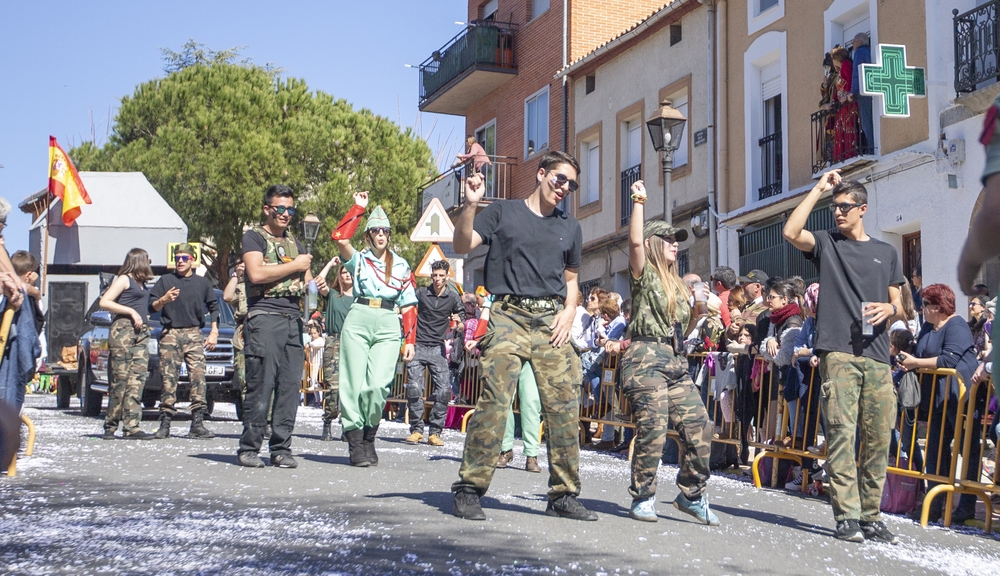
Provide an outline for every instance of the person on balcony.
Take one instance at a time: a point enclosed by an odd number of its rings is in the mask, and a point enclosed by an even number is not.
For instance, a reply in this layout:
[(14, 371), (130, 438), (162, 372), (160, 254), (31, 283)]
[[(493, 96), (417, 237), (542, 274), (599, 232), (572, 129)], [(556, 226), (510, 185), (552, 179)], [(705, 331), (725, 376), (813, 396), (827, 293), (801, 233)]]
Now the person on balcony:
[(872, 64), (868, 34), (860, 31), (853, 40), (852, 76), (849, 100), (857, 103), (861, 130), (864, 137), (860, 144), (867, 153), (874, 153), (874, 140), (872, 106), (872, 97), (860, 94), (861, 74), (860, 64)]
[(472, 168), (471, 172), (485, 174), (483, 166), (489, 166), (492, 164), (484, 148), (476, 140), (474, 136), (468, 136), (465, 143), (466, 153), (456, 155), (457, 161), (454, 166), (462, 164), (471, 164)]
[(834, 68), (838, 71), (835, 96), (836, 110), (834, 125), (834, 135), (832, 164), (836, 164), (858, 155), (858, 103), (854, 101), (850, 91), (853, 84), (853, 62), (845, 48), (838, 46), (830, 52)]

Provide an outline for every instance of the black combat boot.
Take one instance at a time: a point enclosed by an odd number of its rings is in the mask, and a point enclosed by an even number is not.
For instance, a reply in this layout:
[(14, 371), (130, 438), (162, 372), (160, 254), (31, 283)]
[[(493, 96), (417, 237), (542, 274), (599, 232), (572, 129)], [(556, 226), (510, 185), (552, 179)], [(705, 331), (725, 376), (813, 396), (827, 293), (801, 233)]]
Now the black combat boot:
[(171, 415), (164, 412), (160, 414), (159, 421), (159, 428), (153, 435), (154, 439), (164, 439), (170, 437), (170, 429)]
[(214, 438), (215, 434), (206, 428), (205, 429), (204, 422), (205, 410), (201, 409), (192, 413), (192, 421), (189, 433), (189, 438), (207, 439)]
[(378, 429), (378, 425), (374, 427), (365, 427), (363, 431), (364, 446), (366, 455), (372, 467), (378, 465), (378, 456), (377, 456), (374, 443)]
[(346, 438), (349, 446), (349, 458), (352, 466), (363, 467), (367, 467), (371, 465), (365, 448), (364, 431), (361, 429), (355, 429), (343, 433), (344, 438)]
[(323, 427), (322, 434), (320, 438), (321, 441), (332, 441), (333, 439), (331, 428), (331, 421), (323, 421)]

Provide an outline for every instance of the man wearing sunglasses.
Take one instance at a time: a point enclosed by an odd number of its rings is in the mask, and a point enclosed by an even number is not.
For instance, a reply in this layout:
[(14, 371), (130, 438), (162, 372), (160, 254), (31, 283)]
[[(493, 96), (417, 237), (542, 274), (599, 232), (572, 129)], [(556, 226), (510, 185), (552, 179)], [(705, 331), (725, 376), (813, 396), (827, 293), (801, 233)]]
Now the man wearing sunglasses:
[(271, 408), (270, 465), (281, 468), (296, 468), (297, 463), (291, 454), (291, 438), (298, 406), (299, 383), (305, 358), (302, 338), (303, 328), (299, 303), (308, 283), (312, 278), (310, 271), (311, 257), (287, 230), (295, 213), (293, 192), (287, 185), (272, 185), (266, 191), (262, 208), (267, 223), (248, 230), (242, 238), (242, 253), (246, 277), (247, 313), (243, 328), (246, 393), (243, 405), (244, 425), (237, 452), (239, 465), (250, 467), (264, 467), (259, 455), (264, 439), (269, 407)]
[(546, 421), (550, 473), (547, 515), (592, 521), (598, 518), (576, 500), (580, 492), (578, 427), (579, 409), (579, 384), (582, 378), (580, 361), (569, 342), (579, 291), (577, 277), (582, 258), (582, 230), (578, 220), (556, 208), (578, 185), (579, 164), (573, 157), (557, 150), (542, 155), (536, 174), (536, 188), (527, 199), (495, 201), (476, 215), (486, 187), (482, 175), (474, 174), (466, 180), (465, 201), (457, 220), (453, 245), (457, 254), (465, 254), (481, 245), (488, 246), (485, 271), (486, 289), (495, 296), (488, 325), (476, 331), (486, 383), (468, 427), (459, 481), (451, 487), (455, 493), (454, 514), (472, 520), (486, 520), (479, 501), (489, 487), (501, 449), (509, 407), (525, 361), (533, 367)]
[[(160, 363), (163, 382), (160, 403), (159, 429), (153, 434), (155, 439), (169, 438), (171, 421), (175, 414), (176, 391), (181, 364), (186, 362), (189, 375), (192, 422), (189, 433), (189, 438), (213, 438), (214, 434), (203, 426), (207, 405), (205, 370), (206, 362), (204, 349), (213, 350), (217, 342), (218, 334), (219, 308), (213, 288), (208, 280), (194, 273), (194, 246), (184, 242), (175, 251), (175, 273), (162, 275), (150, 292), (150, 307), (152, 311), (161, 311), (161, 323), (163, 327), (158, 340)], [(202, 335), (206, 310), (210, 314), (211, 332), (207, 338)]]
[[(867, 191), (862, 183), (842, 181), (838, 169), (826, 173), (790, 216), (783, 230), (784, 237), (817, 265), (821, 287), (817, 311), (815, 350), (819, 356), (822, 381), (821, 406), (826, 422), (831, 501), (837, 525), (835, 534), (838, 539), (856, 542), (867, 540), (895, 544), (898, 540), (881, 522), (880, 507), (886, 472), (890, 436), (896, 416), (896, 395), (890, 370), (889, 327), (901, 312), (900, 288), (905, 282), (899, 257), (894, 247), (866, 235), (862, 218), (867, 210)], [(805, 229), (806, 222), (816, 203), (826, 192), (831, 194), (836, 230), (811, 232)], [(861, 437), (861, 451), (857, 459), (855, 451), (857, 429)], [(868, 324), (872, 330), (866, 336), (863, 324)], [(857, 460), (861, 462), (859, 482)]]

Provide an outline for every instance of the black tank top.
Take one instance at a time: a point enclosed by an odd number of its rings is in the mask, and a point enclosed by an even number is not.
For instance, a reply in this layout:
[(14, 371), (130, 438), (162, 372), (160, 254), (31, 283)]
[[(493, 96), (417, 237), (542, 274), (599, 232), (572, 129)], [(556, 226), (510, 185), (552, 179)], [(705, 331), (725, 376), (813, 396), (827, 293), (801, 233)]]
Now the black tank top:
[(135, 310), (142, 317), (143, 323), (148, 323), (148, 308), (150, 296), (150, 292), (145, 286), (138, 283), (128, 275), (129, 284), (127, 288), (120, 294), (116, 301), (117, 303)]

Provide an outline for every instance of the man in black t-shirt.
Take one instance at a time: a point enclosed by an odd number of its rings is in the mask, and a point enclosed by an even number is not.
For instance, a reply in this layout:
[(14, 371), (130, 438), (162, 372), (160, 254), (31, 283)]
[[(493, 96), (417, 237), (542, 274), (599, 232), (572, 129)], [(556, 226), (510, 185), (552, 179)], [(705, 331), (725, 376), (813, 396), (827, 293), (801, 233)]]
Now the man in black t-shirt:
[(270, 465), (282, 468), (295, 468), (297, 463), (291, 454), (290, 443), (298, 406), (299, 385), (305, 358), (302, 338), (303, 328), (299, 305), (300, 298), (312, 277), (310, 271), (311, 257), (287, 230), (295, 211), (293, 191), (283, 185), (271, 185), (264, 195), (263, 211), (267, 219), (265, 225), (255, 227), (245, 233), (242, 240), (242, 254), (245, 267), (248, 313), (243, 327), (246, 382), (246, 394), (243, 404), (244, 426), (238, 449), (238, 464), (249, 467), (264, 467), (258, 455), (263, 442), (269, 404), (271, 405), (272, 433), (269, 439)]
[(536, 175), (537, 187), (527, 199), (495, 201), (476, 216), (476, 211), (485, 190), (483, 178), (477, 173), (467, 179), (464, 204), (457, 220), (453, 246), (457, 254), (465, 254), (481, 245), (489, 246), (485, 271), (486, 289), (494, 295), (487, 332), (479, 339), (484, 388), (468, 426), (459, 480), (451, 487), (455, 494), (454, 515), (467, 519), (486, 520), (479, 500), (489, 487), (500, 452), (509, 408), (524, 362), (532, 363), (546, 420), (550, 467), (547, 515), (594, 521), (598, 518), (576, 500), (580, 492), (578, 431), (580, 362), (569, 342), (579, 291), (577, 278), (582, 256), (582, 230), (576, 218), (556, 208), (578, 185), (579, 164), (572, 156), (554, 150), (542, 156)]
[[(890, 372), (888, 327), (901, 314), (900, 287), (905, 281), (895, 248), (866, 235), (862, 219), (867, 210), (867, 192), (860, 182), (842, 182), (838, 169), (825, 174), (788, 219), (783, 231), (784, 237), (817, 265), (821, 287), (817, 311), (815, 350), (819, 356), (822, 381), (821, 407), (826, 420), (827, 459), (831, 489), (831, 502), (837, 523), (836, 534), (838, 539), (860, 542), (866, 539), (895, 544), (899, 540), (881, 523), (880, 507), (887, 465), (889, 443), (896, 415), (896, 395)], [(837, 230), (812, 232), (804, 229), (808, 217), (818, 200), (830, 191)], [(861, 436), (860, 469), (862, 480), (858, 482), (855, 450), (857, 429)]]
[(404, 440), (411, 445), (423, 441), (423, 429), (425, 370), (429, 368), (431, 373), (433, 406), (430, 413), (427, 443), (432, 446), (444, 446), (441, 434), (446, 420), (448, 404), (451, 398), (449, 362), (446, 357), (444, 340), (451, 319), (456, 315), (460, 322), (465, 320), (464, 307), (458, 294), (446, 285), (450, 267), (447, 260), (438, 260), (431, 265), (432, 286), (418, 289), (416, 295), (418, 301), (415, 350), (413, 359), (407, 365), (407, 384), (406, 393), (411, 434)]

